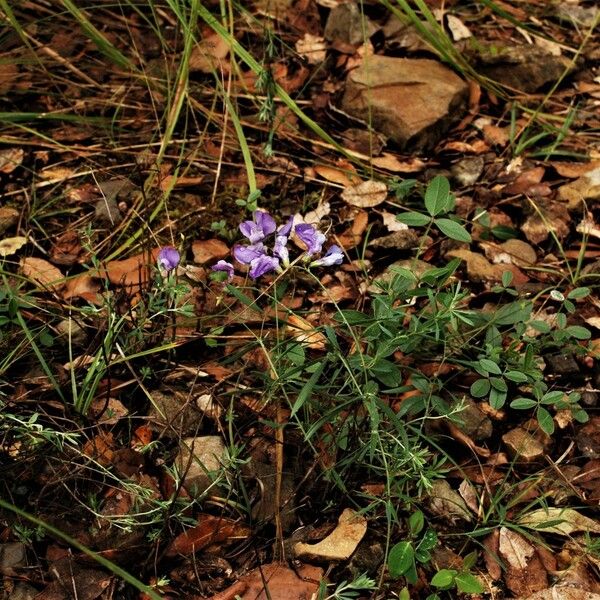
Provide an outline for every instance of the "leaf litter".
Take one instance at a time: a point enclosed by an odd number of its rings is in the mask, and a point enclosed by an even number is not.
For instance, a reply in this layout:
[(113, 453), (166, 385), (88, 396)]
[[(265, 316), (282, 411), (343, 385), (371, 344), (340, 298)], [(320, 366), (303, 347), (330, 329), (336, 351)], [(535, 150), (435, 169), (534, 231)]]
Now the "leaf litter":
[[(14, 11), (32, 44), (25, 49), (8, 40), (0, 88), (10, 90), (0, 169), (5, 196), (0, 212), (2, 288), (0, 292), (0, 395), (7, 484), (1, 498), (11, 498), (151, 585), (140, 597), (296, 599), (347, 589), (375, 599), (406, 590), (411, 598), (454, 597), (473, 581), (492, 579), (495, 597), (590, 598), (597, 596), (599, 472), (597, 435), (599, 318), (597, 293), (598, 153), (594, 145), (598, 86), (592, 66), (599, 47), (582, 29), (595, 17), (587, 3), (522, 7), (506, 1), (484, 13), (451, 1), (429, 19), (450, 33), (450, 47), (431, 49), (414, 28), (398, 22), (383, 5), (282, 0), (275, 6), (230, 13), (233, 37), (202, 24), (198, 42), (186, 44), (168, 3), (157, 2), (156, 27), (128, 5), (84, 12), (96, 29), (81, 30), (72, 15), (26, 3)], [(80, 597), (119, 598), (118, 577), (68, 553), (67, 544), (33, 533), (6, 513), (2, 515), (2, 545), (25, 543), (33, 565), (12, 564), (5, 577), (8, 598), (27, 581), (39, 597), (60, 597), (65, 586)], [(284, 255), (253, 248), (265, 261), (253, 282), (237, 264), (232, 279), (212, 280), (212, 265), (235, 257), (240, 225), (258, 207), (302, 227), (277, 247), (322, 264), (281, 278)], [(388, 421), (422, 427), (423, 447), (410, 437), (416, 469), (392, 462), (386, 475), (365, 460)], [(440, 353), (429, 337), (366, 355), (376, 330), (419, 335), (415, 323), (436, 324), (429, 334), (439, 340), (445, 311), (451, 311), (458, 334)], [(368, 376), (358, 404), (348, 403), (347, 388), (329, 368), (336, 355)], [(437, 175), (451, 179), (447, 206), (423, 192)], [(403, 544), (402, 568), (385, 561), (385, 542)], [(65, 92), (49, 95), (53, 71), (40, 68), (49, 59), (59, 69)], [(438, 58), (445, 51), (468, 57), (468, 66), (449, 70)], [(468, 328), (475, 317), (479, 326), (498, 321), (474, 346)], [(264, 67), (258, 74), (240, 62), (239, 46)], [(378, 438), (393, 459), (406, 440)], [(358, 337), (341, 335), (340, 313), (356, 327)], [(435, 418), (414, 420), (420, 402), (433, 407)], [(133, 47), (139, 61), (116, 70), (104, 51), (123, 67)], [(48, 32), (34, 25), (42, 14), (55, 17)], [(452, 267), (438, 288), (430, 270)], [(401, 299), (408, 281), (423, 285), (412, 297)], [(154, 400), (173, 385), (176, 404)], [(274, 82), (298, 101), (291, 112)], [(566, 406), (563, 391), (581, 395), (576, 407)], [(521, 302), (531, 302), (531, 320), (520, 320)], [(172, 77), (187, 60), (189, 79)], [(41, 117), (20, 128), (30, 109)], [(479, 76), (494, 77), (496, 88), (487, 88)], [(371, 306), (378, 318), (362, 327)], [(108, 107), (119, 107), (116, 130)], [(469, 348), (458, 363), (452, 358), (460, 347)], [(276, 310), (263, 301), (269, 296), (282, 304)], [(424, 297), (440, 292), (423, 312)], [(320, 140), (317, 125), (332, 137)], [(582, 405), (592, 418), (583, 424)]]

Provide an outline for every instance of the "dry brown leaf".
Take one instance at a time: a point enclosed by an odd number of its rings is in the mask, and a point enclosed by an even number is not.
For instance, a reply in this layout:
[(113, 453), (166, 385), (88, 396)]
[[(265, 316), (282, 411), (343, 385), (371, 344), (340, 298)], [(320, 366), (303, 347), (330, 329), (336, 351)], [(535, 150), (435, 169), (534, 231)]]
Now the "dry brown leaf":
[(21, 164), (24, 157), (24, 150), (21, 148), (9, 148), (0, 150), (0, 173), (8, 174), (14, 171)]
[(343, 233), (336, 237), (336, 242), (346, 251), (356, 246), (360, 243), (368, 225), (368, 213), (361, 210), (356, 214), (351, 226)]
[(57, 264), (70, 266), (78, 262), (84, 262), (86, 257), (86, 253), (83, 249), (78, 233), (73, 230), (67, 230), (57, 238), (52, 247), (50, 253), (50, 258), (53, 263)]
[(197, 44), (193, 48), (189, 58), (189, 68), (190, 72), (199, 71), (205, 73), (210, 73), (216, 69), (225, 69), (226, 65), (224, 61), (230, 50), (229, 44), (223, 37), (216, 33), (211, 33), (205, 37)]
[(554, 161), (549, 163), (557, 172), (560, 176), (572, 179), (576, 179), (595, 169), (600, 167), (600, 160), (595, 160), (585, 163), (579, 163)]
[(231, 519), (204, 514), (198, 516), (198, 525), (185, 531), (179, 535), (171, 542), (166, 551), (166, 556), (171, 557), (179, 555), (185, 555), (192, 554), (212, 544), (222, 542), (226, 542), (232, 539), (242, 539), (248, 537), (251, 531), (248, 527)]
[(184, 177), (173, 175), (167, 175), (160, 180), (160, 186), (161, 191), (166, 192), (176, 188), (194, 187), (200, 184), (204, 180), (204, 176), (192, 177)]
[(280, 563), (270, 563), (256, 568), (249, 573), (240, 577), (237, 582), (225, 590), (209, 598), (208, 600), (235, 600), (239, 597), (243, 600), (307, 600), (316, 596), (323, 573), (322, 569), (309, 565), (302, 565), (294, 570)]
[(230, 250), (228, 246), (221, 240), (214, 238), (213, 239), (203, 240), (197, 240), (192, 243), (192, 250), (195, 263), (203, 264), (213, 260), (216, 261), (224, 258), (229, 255)]
[(344, 201), (349, 204), (361, 208), (369, 208), (377, 206), (384, 202), (387, 197), (387, 187), (385, 183), (373, 180), (369, 180), (347, 188), (342, 192), (341, 196)]
[(502, 190), (505, 195), (516, 195), (527, 194), (531, 195), (531, 187), (540, 183), (545, 173), (545, 167), (534, 167), (519, 174), (513, 182), (506, 185)]
[(312, 349), (321, 350), (325, 349), (327, 340), (326, 336), (321, 332), (316, 330), (314, 325), (305, 319), (297, 315), (291, 313), (286, 316), (289, 331), (295, 339)]
[(503, 147), (507, 145), (510, 139), (509, 129), (507, 128), (499, 127), (491, 124), (487, 124), (482, 127), (484, 137), (490, 144), (498, 146)]
[(297, 52), (306, 59), (308, 63), (314, 65), (322, 63), (326, 59), (327, 44), (322, 36), (316, 36), (306, 32), (304, 36), (297, 41), (295, 47)]
[(111, 283), (125, 287), (136, 288), (147, 283), (150, 279), (151, 275), (151, 268), (155, 265), (160, 249), (156, 248), (151, 251), (142, 253), (123, 260), (114, 260), (107, 263), (104, 269), (100, 269), (100, 275), (108, 278)]
[(524, 537), (516, 532), (505, 527), (500, 527), (498, 548), (500, 557), (504, 560), (507, 567), (505, 577), (506, 586), (515, 594), (521, 596), (530, 594), (546, 588), (548, 584), (547, 573), (533, 545), (528, 542)]
[(83, 273), (74, 277), (69, 278), (65, 281), (61, 296), (62, 295), (63, 299), (68, 300), (75, 298), (81, 298), (87, 301), (98, 305), (102, 303), (102, 297), (100, 294), (101, 287), (99, 282), (87, 273)]
[(351, 509), (345, 509), (339, 517), (338, 524), (332, 533), (316, 544), (297, 543), (294, 547), (294, 553), (297, 558), (312, 560), (335, 561), (347, 560), (354, 552), (367, 531), (367, 521), (365, 517)]
[(23, 236), (14, 236), (16, 237), (7, 238), (0, 240), (0, 256), (4, 257), (13, 255), (17, 252), (27, 243), (27, 238)]
[(527, 528), (552, 533), (558, 535), (570, 536), (574, 532), (600, 533), (600, 524), (598, 521), (585, 516), (571, 508), (549, 507), (535, 510), (524, 515), (519, 521), (520, 526)]
[(50, 289), (56, 291), (64, 286), (64, 277), (59, 269), (44, 259), (32, 257), (26, 257), (20, 260), (21, 271), (24, 276), (32, 280), (42, 289)]
[(350, 187), (360, 181), (357, 175), (354, 174), (355, 168), (349, 163), (343, 169), (325, 165), (318, 165), (314, 167), (314, 171), (320, 176), (330, 182), (338, 184), (345, 187)]
[(500, 533), (498, 529), (494, 529), (483, 541), (483, 545), (485, 550), (484, 555), (484, 559), (488, 573), (493, 580), (498, 580), (502, 577), (502, 572), (499, 555), (499, 541)]
[(405, 173), (412, 173), (421, 172), (426, 167), (426, 163), (422, 160), (418, 158), (409, 158), (405, 160), (401, 160), (395, 155), (383, 152), (381, 156), (373, 158), (371, 162), (373, 166), (392, 172)]

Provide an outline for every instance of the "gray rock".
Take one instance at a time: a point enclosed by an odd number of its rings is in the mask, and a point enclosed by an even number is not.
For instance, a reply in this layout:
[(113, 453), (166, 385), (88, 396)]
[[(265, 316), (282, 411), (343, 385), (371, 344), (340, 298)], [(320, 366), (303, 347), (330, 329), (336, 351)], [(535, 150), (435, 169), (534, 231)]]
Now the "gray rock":
[(438, 62), (430, 59), (411, 59), (382, 56), (372, 56), (365, 59), (361, 66), (349, 73), (342, 102), (342, 109), (350, 115), (371, 124), (376, 130), (386, 135), (401, 147), (411, 146), (417, 150), (435, 145), (452, 122), (462, 116), (468, 96), (468, 85), (452, 71)]
[(338, 5), (331, 10), (326, 23), (324, 31), (324, 35), (325, 39), (331, 42), (340, 42), (352, 45), (359, 45), (370, 38), (378, 28), (362, 14), (361, 10), (357, 4), (353, 2), (349, 2)]
[(556, 355), (546, 355), (544, 358), (549, 367), (554, 374), (561, 375), (570, 375), (580, 373), (579, 365), (572, 356), (568, 355), (554, 354)]
[(565, 70), (573, 71), (573, 63), (564, 57), (552, 55), (538, 46), (526, 45), (522, 46), (494, 47), (487, 48), (478, 56), (481, 64), (477, 67), (479, 72), (504, 85), (519, 91), (527, 93), (535, 92), (544, 85), (554, 83), (561, 77)]
[(152, 429), (175, 433), (183, 437), (196, 435), (199, 431), (201, 427), (204, 415), (196, 406), (192, 399), (182, 394), (167, 394), (155, 389), (151, 394), (152, 398), (152, 405), (149, 416), (151, 420)]
[(22, 567), (26, 566), (26, 556), (25, 545), (20, 542), (10, 542), (8, 543), (0, 544), (0, 572), (4, 574), (9, 574), (13, 573), (13, 570)]
[(202, 496), (209, 488), (216, 494), (220, 491), (212, 485), (227, 458), (227, 451), (221, 436), (202, 436), (198, 437), (186, 438), (182, 441), (179, 453), (175, 460), (174, 466), (180, 476), (183, 476), (183, 487), (194, 497)]

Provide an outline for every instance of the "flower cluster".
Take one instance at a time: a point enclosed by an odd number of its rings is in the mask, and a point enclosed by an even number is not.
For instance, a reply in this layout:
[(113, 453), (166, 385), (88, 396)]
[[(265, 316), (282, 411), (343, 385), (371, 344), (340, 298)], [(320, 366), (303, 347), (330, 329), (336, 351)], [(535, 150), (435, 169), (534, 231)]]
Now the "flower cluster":
[[(294, 234), (302, 241), (306, 248), (303, 259), (307, 261), (320, 252), (325, 241), (325, 235), (309, 224), (299, 224), (295, 226), (293, 216), (286, 223), (278, 228), (271, 214), (258, 210), (253, 213), (253, 220), (241, 222), (240, 229), (241, 233), (247, 238), (250, 244), (234, 246), (233, 255), (238, 262), (245, 265), (249, 265), (249, 275), (254, 279), (273, 271), (279, 271), (290, 264), (289, 250), (287, 246), (290, 236)], [(337, 245), (332, 245), (322, 257), (311, 262), (309, 266), (330, 266), (343, 263), (343, 253)], [(224, 260), (220, 260), (212, 267), (212, 271), (221, 271), (226, 272), (229, 279), (233, 278), (234, 268), (232, 264)], [(272, 234), (276, 235), (271, 255), (264, 242)]]

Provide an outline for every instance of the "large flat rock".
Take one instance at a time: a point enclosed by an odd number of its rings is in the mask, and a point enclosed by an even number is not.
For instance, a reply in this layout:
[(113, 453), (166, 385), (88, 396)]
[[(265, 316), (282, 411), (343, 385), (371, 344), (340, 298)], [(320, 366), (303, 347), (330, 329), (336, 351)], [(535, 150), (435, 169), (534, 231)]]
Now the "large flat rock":
[(452, 71), (438, 62), (430, 59), (409, 59), (384, 56), (372, 56), (365, 59), (361, 66), (349, 73), (347, 80), (341, 108), (352, 116), (371, 124), (375, 130), (382, 132), (402, 148), (422, 149), (435, 145), (453, 121), (460, 119), (465, 109), (468, 96), (468, 85)]

